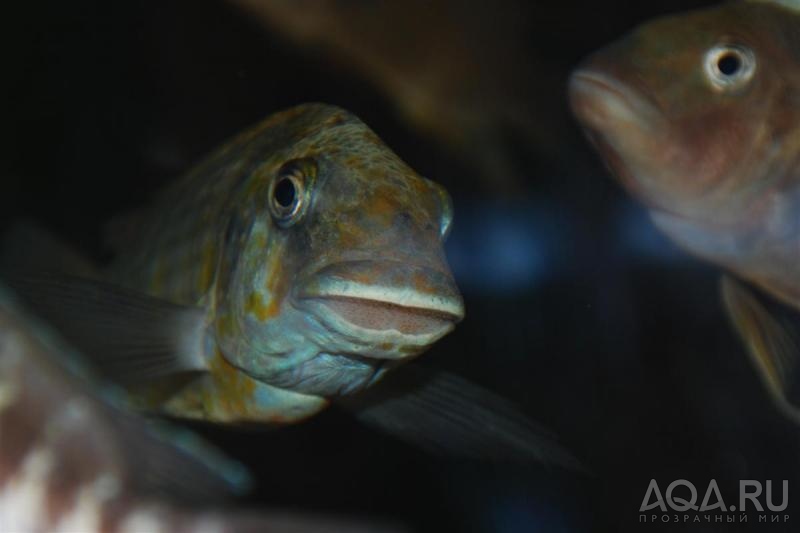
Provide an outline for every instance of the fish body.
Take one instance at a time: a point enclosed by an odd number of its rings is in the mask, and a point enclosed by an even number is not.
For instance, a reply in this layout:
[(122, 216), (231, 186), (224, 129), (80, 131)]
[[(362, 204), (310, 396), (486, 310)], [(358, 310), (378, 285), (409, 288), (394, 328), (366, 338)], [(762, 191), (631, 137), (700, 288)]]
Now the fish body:
[(417, 175), (381, 142), (379, 138), (352, 114), (332, 106), (311, 103), (276, 114), (229, 142), (161, 194), (146, 209), (112, 225), (112, 243), (118, 252), (115, 261), (104, 273), (104, 280), (195, 310), (176, 333), (184, 339), (187, 366), (204, 372), (161, 405), (169, 414), (221, 421), (285, 422), (305, 418), (326, 406), (328, 397), (357, 391), (376, 381), (386, 369), (418, 354), (450, 330), (463, 315), (463, 304), (441, 248), (452, 216), (450, 199), (442, 187)]
[(795, 393), (800, 378), (800, 152), (800, 1), (737, 1), (702, 10), (665, 17), (642, 25), (624, 38), (590, 56), (570, 77), (569, 93), (573, 111), (616, 178), (636, 197), (646, 204), (656, 225), (682, 247), (728, 271), (722, 282), (723, 302), (759, 373), (781, 409), (800, 421), (800, 404)]
[(800, 75), (800, 40), (796, 29), (800, 26), (800, 7), (792, 7), (792, 2), (741, 1), (659, 19), (645, 24), (617, 42), (591, 55), (572, 75), (569, 87), (573, 110), (614, 175), (635, 196), (647, 204), (657, 226), (681, 246), (751, 282), (792, 306), (800, 307)]
[[(306, 104), (277, 114), (227, 143), (138, 212), (111, 223), (108, 233), (117, 257), (103, 270), (85, 266), (71, 254), (56, 252), (54, 239), (25, 232), (5, 241), (23, 243), (6, 254), (13, 259), (24, 256), (57, 266), (68, 272), (41, 272), (23, 264), (10, 279), (29, 305), (91, 359), (93, 367), (106, 378), (125, 387), (137, 409), (224, 424), (279, 425), (303, 420), (335, 402), (366, 423), (425, 448), (479, 458), (541, 460), (576, 468), (577, 462), (554, 442), (554, 438), (500, 396), (447, 373), (405, 364), (453, 329), (464, 313), (463, 302), (444, 257), (443, 244), (452, 221), (452, 206), (445, 189), (413, 172), (352, 114), (331, 105)], [(17, 255), (33, 241), (46, 243), (49, 250)], [(387, 374), (400, 375), (388, 380), (367, 391)]]

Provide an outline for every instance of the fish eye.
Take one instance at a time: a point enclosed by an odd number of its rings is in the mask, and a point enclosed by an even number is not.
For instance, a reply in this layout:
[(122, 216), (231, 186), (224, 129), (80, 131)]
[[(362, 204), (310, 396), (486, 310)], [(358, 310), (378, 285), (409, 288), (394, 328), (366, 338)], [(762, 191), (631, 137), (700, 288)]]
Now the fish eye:
[(706, 53), (704, 65), (707, 78), (715, 89), (722, 90), (729, 90), (740, 88), (752, 79), (756, 65), (756, 60), (752, 49), (743, 45), (731, 44), (720, 44), (712, 48)]
[(300, 219), (306, 211), (308, 185), (313, 177), (313, 163), (306, 160), (294, 160), (283, 165), (277, 173), (271, 184), (269, 205), (271, 213), (277, 224), (282, 227), (289, 227)]

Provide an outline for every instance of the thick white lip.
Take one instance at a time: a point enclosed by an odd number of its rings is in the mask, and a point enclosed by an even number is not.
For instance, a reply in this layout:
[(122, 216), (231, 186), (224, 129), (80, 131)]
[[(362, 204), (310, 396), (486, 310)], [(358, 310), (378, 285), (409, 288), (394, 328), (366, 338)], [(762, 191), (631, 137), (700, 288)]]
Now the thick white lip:
[[(415, 356), (453, 330), (456, 324), (463, 316), (463, 306), (458, 302), (450, 302), (443, 298), (434, 298), (411, 291), (394, 289), (384, 290), (380, 287), (370, 287), (369, 290), (335, 290), (331, 288), (317, 293), (304, 295), (296, 300), (296, 305), (315, 316), (331, 333), (342, 336), (342, 341), (351, 346), (352, 353), (375, 359), (402, 359)], [(397, 308), (399, 312), (430, 316), (430, 326), (419, 332), (401, 331), (397, 328), (390, 326), (385, 329), (375, 329), (354, 323), (333, 309), (337, 300), (368, 305), (380, 304)]]
[(320, 298), (340, 298), (354, 300), (359, 300), (369, 303), (382, 303), (403, 308), (409, 311), (417, 311), (421, 313), (431, 313), (440, 314), (455, 322), (462, 319), (464, 315), (463, 303), (459, 300), (432, 294), (426, 294), (407, 287), (403, 288), (356, 284), (344, 280), (334, 279), (326, 283), (325, 287), (305, 297)]
[[(314, 299), (312, 305), (316, 309), (318, 318), (331, 330), (340, 333), (357, 340), (358, 345), (373, 347), (368, 350), (358, 351), (358, 355), (376, 359), (403, 359), (420, 353), (455, 328), (455, 321), (440, 319), (438, 328), (419, 334), (412, 334), (398, 331), (394, 329), (378, 330), (367, 328), (354, 324), (339, 314), (331, 311), (326, 304), (325, 299)], [(392, 346), (386, 350), (380, 346)]]

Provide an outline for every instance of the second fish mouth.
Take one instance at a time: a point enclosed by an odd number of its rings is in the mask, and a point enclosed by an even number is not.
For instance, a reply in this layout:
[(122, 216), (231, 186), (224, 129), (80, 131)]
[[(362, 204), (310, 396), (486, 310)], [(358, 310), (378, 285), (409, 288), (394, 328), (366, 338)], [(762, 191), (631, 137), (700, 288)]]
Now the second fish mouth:
[(663, 120), (661, 112), (655, 104), (640, 90), (602, 71), (591, 68), (581, 68), (572, 73), (569, 82), (569, 94), (570, 104), (575, 114), (584, 125), (603, 132), (614, 129), (631, 128), (643, 133), (660, 126)]

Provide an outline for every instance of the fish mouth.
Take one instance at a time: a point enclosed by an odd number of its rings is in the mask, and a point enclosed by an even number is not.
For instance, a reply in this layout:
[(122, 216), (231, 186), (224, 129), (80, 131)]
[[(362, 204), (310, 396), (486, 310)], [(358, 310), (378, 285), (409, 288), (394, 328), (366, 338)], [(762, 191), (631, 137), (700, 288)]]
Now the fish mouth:
[(314, 314), (329, 330), (339, 333), (366, 347), (365, 356), (393, 359), (415, 354), (451, 331), (464, 316), (463, 301), (450, 274), (441, 270), (389, 261), (350, 261), (327, 266), (317, 271), (298, 286), (296, 297), (298, 303)]
[(657, 205), (659, 187), (650, 171), (655, 163), (654, 155), (658, 158), (668, 144), (666, 136), (668, 131), (665, 117), (656, 104), (645, 96), (644, 92), (612, 75), (591, 67), (577, 69), (570, 77), (568, 90), (571, 109), (585, 130), (588, 139), (602, 157), (607, 167), (629, 192), (651, 206)]
[(639, 133), (647, 133), (663, 122), (661, 111), (637, 89), (613, 76), (602, 71), (591, 68), (582, 68), (575, 71), (570, 77), (568, 87), (570, 104), (574, 113), (584, 125), (602, 133), (623, 129), (631, 129)]

